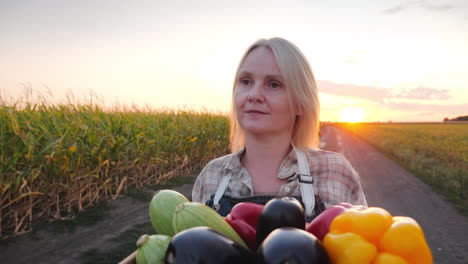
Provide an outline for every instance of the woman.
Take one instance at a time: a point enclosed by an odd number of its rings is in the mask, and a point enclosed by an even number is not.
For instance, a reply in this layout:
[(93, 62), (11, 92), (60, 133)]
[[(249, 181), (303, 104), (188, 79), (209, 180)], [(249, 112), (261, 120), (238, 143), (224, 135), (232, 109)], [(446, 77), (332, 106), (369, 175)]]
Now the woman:
[(367, 205), (357, 173), (346, 159), (337, 153), (317, 149), (319, 138), (319, 101), (317, 88), (311, 68), (306, 58), (294, 44), (282, 38), (261, 39), (249, 47), (240, 61), (235, 77), (232, 101), (230, 146), (233, 153), (213, 160), (206, 165), (196, 180), (192, 194), (192, 201), (205, 203), (215, 208), (222, 215), (226, 215), (235, 203), (242, 201), (264, 203), (275, 196), (295, 196), (304, 203), (306, 215), (309, 219), (321, 212), (324, 208), (343, 202), (348, 202), (354, 204)]

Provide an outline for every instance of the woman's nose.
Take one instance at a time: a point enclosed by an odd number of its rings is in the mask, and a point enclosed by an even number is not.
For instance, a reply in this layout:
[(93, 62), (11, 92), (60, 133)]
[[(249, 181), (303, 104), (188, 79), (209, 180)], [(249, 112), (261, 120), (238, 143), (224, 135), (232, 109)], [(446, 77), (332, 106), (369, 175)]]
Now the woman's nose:
[(259, 84), (254, 84), (248, 95), (248, 100), (251, 102), (263, 102), (265, 98), (264, 97), (262, 86)]

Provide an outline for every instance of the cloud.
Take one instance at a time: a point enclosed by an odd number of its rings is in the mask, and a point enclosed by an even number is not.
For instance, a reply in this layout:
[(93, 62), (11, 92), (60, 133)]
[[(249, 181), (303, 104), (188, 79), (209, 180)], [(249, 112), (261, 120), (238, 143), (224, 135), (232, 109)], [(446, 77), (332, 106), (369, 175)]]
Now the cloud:
[[(441, 121), (445, 117), (459, 116), (468, 114), (468, 104), (448, 104), (446, 100), (452, 98), (449, 90), (445, 89), (438, 89), (420, 86), (415, 88), (387, 88), (375, 86), (364, 86), (352, 84), (335, 83), (327, 80), (318, 80), (317, 84), (320, 92), (326, 94), (343, 97), (365, 100), (358, 103), (357, 105), (370, 107), (370, 109), (379, 108), (394, 111), (406, 112), (407, 118), (416, 120), (419, 118), (425, 119), (430, 118)], [(332, 110), (334, 107), (323, 106), (322, 110)]]
[(389, 99), (405, 99), (428, 100), (445, 100), (451, 98), (450, 91), (446, 89), (437, 89), (428, 87), (406, 88), (401, 88), (397, 90), (393, 89), (374, 86), (364, 86), (352, 84), (346, 84), (336, 83), (325, 80), (319, 80), (317, 82), (319, 90), (324, 93), (333, 95), (363, 99), (379, 103), (385, 102)]
[(425, 3), (423, 2), (421, 5), (421, 7), (428, 10), (444, 12), (445, 11), (452, 10), (450, 9), (456, 8), (452, 5), (448, 4), (443, 4), (439, 5), (435, 4)]
[(398, 5), (394, 7), (383, 10), (382, 13), (387, 14), (393, 14), (398, 13), (404, 10), (409, 6), (405, 5), (400, 5), (402, 4)]
[(437, 89), (425, 87), (416, 87), (418, 88), (408, 89), (402, 89), (402, 91), (398, 94), (394, 96), (397, 98), (418, 99), (425, 100), (439, 100), (450, 99), (451, 95), (449, 94), (449, 90), (445, 89)]
[(435, 4), (428, 1), (420, 0), (418, 1), (410, 1), (403, 4), (400, 4), (390, 8), (388, 8), (382, 11), (383, 14), (389, 15), (398, 13), (410, 8), (414, 7), (415, 8), (421, 8), (426, 10), (439, 12), (443, 12), (454, 9), (456, 7), (455, 6), (448, 4)]
[(391, 95), (391, 90), (387, 88), (383, 88), (371, 86), (363, 86), (352, 84), (345, 84), (335, 83), (330, 81), (324, 80), (318, 80), (317, 83), (319, 90), (324, 93), (333, 95), (349, 97), (353, 97), (367, 100), (379, 102), (383, 102), (383, 99)]

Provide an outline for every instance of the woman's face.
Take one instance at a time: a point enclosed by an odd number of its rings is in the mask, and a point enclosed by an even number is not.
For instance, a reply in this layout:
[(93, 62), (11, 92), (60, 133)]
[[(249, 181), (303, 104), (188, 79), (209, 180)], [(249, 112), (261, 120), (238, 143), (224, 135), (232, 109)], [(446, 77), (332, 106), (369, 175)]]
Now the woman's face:
[(291, 110), (289, 105), (288, 96), (283, 77), (272, 52), (268, 49), (264, 47), (257, 47), (248, 54), (240, 68), (236, 82), (237, 84), (234, 91), (234, 103), (238, 122), (246, 134), (263, 135), (271, 135), (288, 133), (290, 136), (296, 119), (291, 115)]

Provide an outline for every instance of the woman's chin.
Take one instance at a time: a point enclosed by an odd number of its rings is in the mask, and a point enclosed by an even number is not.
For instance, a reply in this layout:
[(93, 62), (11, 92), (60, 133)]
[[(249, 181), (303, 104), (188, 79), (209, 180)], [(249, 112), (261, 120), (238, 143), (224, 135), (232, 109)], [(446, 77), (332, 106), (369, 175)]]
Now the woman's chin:
[(243, 128), (245, 133), (248, 134), (254, 135), (255, 136), (259, 136), (266, 135), (274, 133), (274, 129), (268, 126), (261, 126), (255, 125), (257, 126), (246, 126)]

